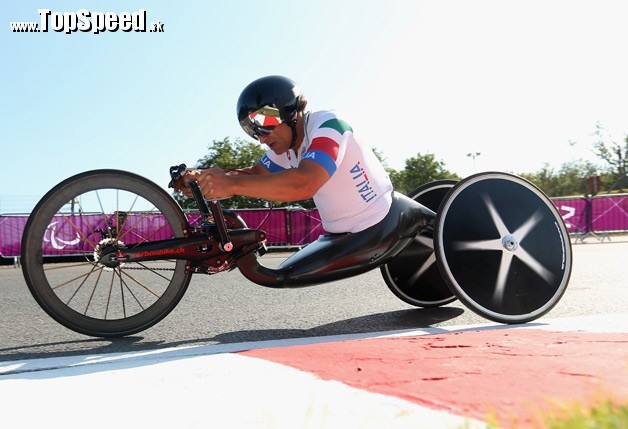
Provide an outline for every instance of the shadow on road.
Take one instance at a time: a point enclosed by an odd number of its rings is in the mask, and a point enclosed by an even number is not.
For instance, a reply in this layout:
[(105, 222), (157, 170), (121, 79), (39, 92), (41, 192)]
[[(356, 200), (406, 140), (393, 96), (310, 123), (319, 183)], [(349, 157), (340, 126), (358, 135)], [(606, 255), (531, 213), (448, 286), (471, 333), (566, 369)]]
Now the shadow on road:
[[(425, 328), (460, 316), (465, 310), (453, 307), (410, 309), (375, 314), (348, 319), (318, 326), (310, 329), (267, 329), (229, 332), (206, 338), (200, 338), (166, 342), (156, 341), (147, 341), (141, 336), (134, 336), (112, 339), (88, 339), (36, 344), (16, 347), (0, 348), (0, 362), (46, 358), (135, 352), (187, 346), (249, 342), (339, 335), (373, 333), (386, 331)], [(74, 350), (68, 350), (69, 345)]]
[(460, 316), (465, 310), (452, 307), (442, 307), (438, 308), (410, 309), (370, 315), (345, 320), (323, 325), (308, 329), (290, 329), (254, 330), (220, 334), (210, 339), (221, 344), (236, 342), (261, 341), (295, 338), (370, 333), (398, 330), (426, 328), (431, 326)]

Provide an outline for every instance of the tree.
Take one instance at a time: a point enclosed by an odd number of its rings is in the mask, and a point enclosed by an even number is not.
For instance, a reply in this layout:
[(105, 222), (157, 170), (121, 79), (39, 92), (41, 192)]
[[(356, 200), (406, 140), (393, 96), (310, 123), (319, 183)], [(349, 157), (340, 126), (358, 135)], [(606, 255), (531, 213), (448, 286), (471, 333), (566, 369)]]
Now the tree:
[[(547, 164), (540, 170), (535, 173), (520, 174), (541, 188), (550, 197), (581, 195), (586, 195), (590, 193), (588, 178), (599, 175), (601, 180), (601, 188), (609, 190), (613, 189), (620, 189), (628, 183), (626, 176), (628, 156), (628, 134), (624, 138), (624, 145), (612, 141), (608, 142), (609, 137), (601, 124), (597, 122), (595, 131), (591, 135), (596, 139), (593, 143), (593, 151), (597, 157), (605, 162), (607, 166), (599, 166), (588, 161), (572, 161), (561, 164), (560, 168), (557, 173)], [(570, 144), (575, 145), (576, 141)]]
[(588, 187), (587, 178), (596, 175), (599, 168), (594, 164), (588, 161), (572, 161), (561, 164), (557, 173), (546, 163), (540, 170), (535, 173), (523, 173), (522, 176), (536, 185), (550, 197), (584, 195), (589, 193)]
[(550, 197), (557, 196), (554, 191), (558, 186), (557, 184), (558, 180), (557, 176), (554, 171), (549, 165), (550, 164), (545, 163), (541, 169), (534, 173), (521, 173), (520, 176), (528, 180), (540, 188), (545, 193)]
[(591, 135), (596, 139), (593, 144), (596, 156), (605, 161), (608, 165), (607, 171), (612, 182), (611, 188), (614, 184), (616, 188), (622, 188), (627, 181), (628, 165), (628, 134), (624, 136), (624, 140), (623, 145), (612, 140), (610, 143), (606, 141), (605, 130), (600, 123), (596, 123), (596, 129)]
[(264, 147), (257, 143), (251, 142), (236, 138), (234, 142), (230, 141), (229, 137), (226, 137), (222, 140), (214, 140), (208, 146), (208, 153), (203, 157), (197, 161), (197, 166), (206, 168), (218, 166), (224, 169), (236, 169), (251, 166), (256, 164), (265, 152)]
[(448, 179), (461, 180), (457, 174), (452, 173), (445, 169), (445, 164), (441, 161), (436, 161), (434, 154), (429, 154), (423, 155), (419, 153), (417, 156), (407, 159), (405, 169), (401, 171), (389, 171), (395, 190), (400, 193), (407, 194), (421, 185), (435, 180), (444, 179)]

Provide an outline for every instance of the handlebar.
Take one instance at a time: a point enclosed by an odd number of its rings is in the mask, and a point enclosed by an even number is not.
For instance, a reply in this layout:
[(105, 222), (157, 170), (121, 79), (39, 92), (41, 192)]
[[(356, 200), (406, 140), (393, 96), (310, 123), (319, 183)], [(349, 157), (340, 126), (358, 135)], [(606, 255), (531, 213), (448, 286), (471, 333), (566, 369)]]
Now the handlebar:
[(182, 177), (187, 168), (186, 164), (180, 164), (176, 166), (171, 166), (169, 171), (171, 179), (171, 180), (168, 185), (169, 189), (174, 187), (174, 183)]
[[(223, 213), (220, 204), (218, 200), (210, 200), (208, 208), (207, 201), (203, 195), (197, 180), (191, 180), (189, 183), (193, 196), (199, 207), (202, 216), (205, 221), (209, 220), (210, 213), (218, 230), (220, 247), (224, 252), (229, 252), (233, 249), (233, 245), (229, 237)], [(179, 165), (170, 167), (170, 174), (171, 180), (168, 186), (174, 188), (174, 182), (183, 177), (187, 167), (184, 163)]]

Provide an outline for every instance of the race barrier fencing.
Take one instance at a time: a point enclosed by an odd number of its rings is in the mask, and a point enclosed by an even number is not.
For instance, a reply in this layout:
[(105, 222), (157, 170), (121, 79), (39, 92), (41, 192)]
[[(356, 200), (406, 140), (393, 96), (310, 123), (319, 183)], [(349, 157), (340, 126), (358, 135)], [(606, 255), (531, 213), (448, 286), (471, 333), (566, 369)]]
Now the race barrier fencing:
[(628, 194), (619, 194), (611, 196), (605, 195), (592, 197), (570, 198), (554, 198), (553, 203), (558, 209), (566, 224), (569, 234), (578, 235), (592, 233), (624, 232), (628, 230)]
[[(325, 232), (322, 227), (318, 211), (289, 208), (276, 208), (270, 211), (266, 209), (256, 209), (236, 210), (236, 212), (250, 228), (260, 228), (266, 232), (268, 246), (303, 246), (312, 242)], [(93, 250), (94, 245), (98, 244), (112, 219), (99, 214), (72, 214), (59, 218), (50, 224), (44, 240), (49, 242), (45, 252), (45, 256), (71, 256)], [(139, 213), (130, 213), (125, 220), (123, 229), (118, 233), (121, 240), (127, 243), (141, 242), (145, 236), (153, 240), (168, 239), (173, 233), (162, 215)], [(0, 258), (18, 258), (21, 254), (21, 238), (28, 219), (28, 214), (12, 214), (8, 215), (0, 215)], [(201, 215), (189, 211), (186, 215), (192, 225), (197, 224)]]
[[(628, 194), (616, 194), (591, 197), (569, 198), (556, 198), (552, 200), (565, 221), (569, 233), (577, 238), (587, 234), (596, 233), (623, 232), (628, 231)], [(250, 228), (262, 228), (267, 234), (267, 245), (279, 247), (297, 247), (304, 246), (314, 241), (325, 232), (322, 227), (318, 211), (293, 208), (276, 208), (271, 211), (267, 209), (255, 209), (235, 210)], [(78, 253), (86, 251), (82, 246), (89, 246), (83, 238), (105, 230), (107, 219), (100, 215), (76, 215), (63, 217), (51, 224), (50, 231), (45, 238), (51, 242), (49, 255), (71, 255), (73, 250)], [(0, 214), (0, 258), (18, 258), (20, 254), (22, 234), (29, 214)], [(126, 222), (131, 225), (138, 236), (127, 236), (126, 241), (130, 243), (141, 241), (141, 236), (150, 236), (152, 240), (164, 238), (168, 238), (171, 231), (162, 217), (158, 215), (130, 215)], [(186, 214), (191, 221), (195, 221), (199, 215), (191, 212)], [(92, 246), (99, 241), (95, 239), (89, 241)]]

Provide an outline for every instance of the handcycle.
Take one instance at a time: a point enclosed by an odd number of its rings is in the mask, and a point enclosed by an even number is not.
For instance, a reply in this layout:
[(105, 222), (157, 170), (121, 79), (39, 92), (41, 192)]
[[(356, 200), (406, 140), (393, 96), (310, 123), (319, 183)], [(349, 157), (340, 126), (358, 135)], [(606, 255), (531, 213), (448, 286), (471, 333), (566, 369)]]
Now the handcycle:
[[(128, 171), (104, 169), (84, 172), (62, 181), (42, 197), (29, 217), (23, 233), (21, 258), (24, 278), (37, 304), (57, 322), (75, 332), (96, 337), (121, 337), (144, 331), (165, 318), (181, 301), (194, 274), (217, 274), (238, 269), (247, 280), (265, 287), (280, 288), (303, 287), (351, 277), (379, 268), (387, 287), (403, 302), (418, 307), (437, 307), (459, 300), (469, 309), (491, 321), (508, 324), (525, 323), (545, 315), (560, 301), (568, 284), (572, 266), (571, 245), (564, 222), (550, 199), (535, 185), (516, 175), (500, 172), (477, 173), (459, 181), (439, 180), (422, 185), (406, 196), (394, 191), (392, 209), (380, 224), (355, 234), (327, 234), (290, 256), (276, 268), (265, 267), (259, 259), (266, 251), (266, 234), (261, 228), (250, 228), (236, 212), (222, 208), (220, 200), (205, 200), (196, 181), (190, 183), (199, 211), (193, 216), (183, 211), (171, 194), (150, 180)], [(170, 186), (186, 169), (184, 164), (170, 167)]]

